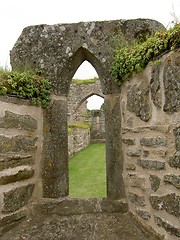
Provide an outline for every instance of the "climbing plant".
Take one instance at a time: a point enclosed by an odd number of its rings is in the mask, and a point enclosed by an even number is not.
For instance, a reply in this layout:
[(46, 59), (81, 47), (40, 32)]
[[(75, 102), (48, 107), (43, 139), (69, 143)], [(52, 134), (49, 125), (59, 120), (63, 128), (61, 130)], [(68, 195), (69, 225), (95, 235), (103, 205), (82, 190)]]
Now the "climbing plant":
[(170, 29), (163, 32), (157, 32), (152, 36), (147, 38), (142, 42), (137, 42), (133, 44), (125, 46), (121, 48), (117, 48), (112, 66), (110, 72), (115, 79), (116, 82), (120, 85), (122, 82), (127, 80), (134, 75), (141, 72), (147, 65), (150, 61), (157, 60), (158, 56), (168, 51), (176, 49), (180, 47), (180, 23), (176, 23), (174, 27)]
[(35, 70), (37, 71), (27, 70), (23, 72), (15, 71), (10, 71), (2, 69), (0, 69), (0, 94), (3, 95), (10, 95), (26, 99), (30, 99), (33, 105), (38, 105), (36, 106), (42, 105), (42, 107), (46, 108), (50, 99), (51, 88), (51, 84), (49, 80), (45, 79), (42, 75), (42, 71)]

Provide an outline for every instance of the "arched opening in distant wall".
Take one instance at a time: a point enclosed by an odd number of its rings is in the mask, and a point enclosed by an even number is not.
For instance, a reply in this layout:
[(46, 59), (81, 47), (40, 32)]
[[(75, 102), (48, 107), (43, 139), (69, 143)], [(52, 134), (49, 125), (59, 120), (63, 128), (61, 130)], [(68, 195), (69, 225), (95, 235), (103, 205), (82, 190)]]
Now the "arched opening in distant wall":
[(106, 197), (106, 176), (105, 131), (104, 103), (104, 99), (99, 78), (96, 71), (92, 65), (86, 60), (80, 66), (73, 77), (68, 96), (68, 143), (69, 165), (69, 197)]

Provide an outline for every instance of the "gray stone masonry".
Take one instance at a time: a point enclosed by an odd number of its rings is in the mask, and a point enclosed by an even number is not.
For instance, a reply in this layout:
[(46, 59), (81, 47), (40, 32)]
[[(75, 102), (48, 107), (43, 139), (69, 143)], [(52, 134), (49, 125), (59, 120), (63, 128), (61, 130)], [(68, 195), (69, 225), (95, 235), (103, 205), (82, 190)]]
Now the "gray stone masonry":
[[(16, 240), (24, 237), (28, 240), (39, 239), (92, 239), (135, 240), (156, 239), (176, 240), (179, 236), (179, 191), (178, 187), (179, 149), (179, 77), (179, 50), (170, 52), (162, 56), (159, 66), (148, 66), (142, 73), (119, 86), (115, 82), (109, 71), (112, 64), (116, 48), (115, 41), (121, 34), (129, 43), (144, 33), (145, 36), (157, 30), (165, 30), (161, 23), (149, 19), (135, 19), (98, 22), (83, 22), (72, 24), (39, 25), (26, 27), (12, 49), (11, 54), (12, 69), (38, 68), (43, 70), (53, 86), (53, 90), (49, 107), (43, 111), (33, 107), (29, 110), (20, 106), (16, 99), (17, 109), (12, 110), (15, 103), (8, 100), (10, 105), (1, 104), (3, 110), (0, 113), (0, 162), (8, 160), (6, 166), (8, 167), (11, 161), (17, 168), (18, 154), (21, 162), (25, 161), (29, 166), (23, 169), (34, 169), (34, 176), (21, 181), (22, 175), (17, 171), (14, 175), (18, 182), (0, 185), (3, 190), (0, 199), (1, 215), (0, 228), (3, 233), (2, 240), (9, 239)], [(67, 127), (68, 99), (72, 78), (77, 69), (86, 60), (90, 62), (98, 74), (104, 99), (106, 154), (107, 199), (95, 200), (68, 199), (69, 178), (68, 174), (68, 134)], [(11, 223), (13, 227), (16, 221), (20, 222), (24, 218), (23, 209), (28, 210), (28, 219), (19, 226), (6, 234), (6, 230)], [(26, 121), (30, 121), (31, 130), (27, 130)], [(15, 118), (16, 128), (10, 121)], [(11, 180), (3, 177), (1, 179), (6, 182)], [(33, 119), (37, 120), (37, 130), (36, 125)]]

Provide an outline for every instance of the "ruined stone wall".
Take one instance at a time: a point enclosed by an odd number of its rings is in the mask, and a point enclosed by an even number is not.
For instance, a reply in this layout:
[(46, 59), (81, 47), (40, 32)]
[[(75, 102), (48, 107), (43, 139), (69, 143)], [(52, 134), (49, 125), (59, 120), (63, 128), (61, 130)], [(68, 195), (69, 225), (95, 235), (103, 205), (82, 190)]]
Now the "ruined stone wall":
[(179, 69), (180, 58), (179, 51), (165, 54), (161, 60), (161, 64), (155, 64), (146, 68), (142, 73), (123, 84), (121, 93), (122, 125), (123, 151), (124, 153), (124, 178), (126, 186), (126, 192), (128, 199), (130, 211), (145, 224), (149, 225), (158, 232), (166, 236), (166, 239), (170, 240), (179, 239), (180, 235), (180, 228), (179, 224), (180, 212), (180, 197), (179, 193), (180, 185), (180, 114), (180, 90), (179, 86), (180, 82), (180, 67)]
[(102, 110), (91, 110), (90, 115), (91, 113), (90, 117), (91, 127), (91, 140), (92, 144), (94, 142), (105, 142), (105, 120), (104, 111)]
[(90, 128), (83, 128), (73, 127), (75, 128), (71, 128), (71, 130), (68, 135), (68, 155), (71, 156), (75, 153), (78, 152), (83, 149), (87, 147), (90, 143), (91, 139), (90, 132)]
[(68, 137), (68, 153), (70, 157), (75, 153), (83, 149), (88, 146), (91, 142), (104, 141), (105, 129), (105, 123), (104, 114), (101, 114), (101, 111), (98, 113), (96, 115), (94, 111), (87, 111), (87, 100), (90, 96), (95, 95), (104, 96), (102, 93), (100, 81), (98, 79), (95, 83), (81, 84), (72, 83), (70, 86), (70, 90), (68, 96), (68, 103), (67, 101), (68, 108), (68, 124), (89, 122), (91, 124), (91, 128), (85, 128), (77, 127), (71, 128)]
[[(11, 51), (11, 58), (12, 68), (24, 69), (28, 67), (42, 69), (53, 84), (53, 91), (51, 105), (43, 113), (43, 131), (42, 178), (43, 200), (49, 198), (49, 208), (45, 202), (43, 208), (46, 213), (50, 210), (55, 199), (59, 199), (61, 207), (70, 214), (78, 214), (74, 210), (74, 206), (82, 208), (82, 204), (73, 199), (69, 206), (62, 200), (68, 196), (69, 185), (68, 178), (68, 164), (67, 99), (72, 79), (79, 66), (86, 60), (90, 62), (96, 70), (100, 80), (105, 101), (106, 141), (106, 150), (107, 200), (112, 200), (114, 206), (108, 205), (108, 213), (119, 212), (118, 208), (114, 208), (116, 201), (120, 202), (128, 200), (130, 211), (134, 213), (139, 222), (151, 227), (166, 236), (166, 240), (176, 240), (179, 236), (179, 194), (179, 96), (179, 64), (178, 53), (170, 53), (164, 57), (164, 64), (149, 67), (140, 75), (120, 87), (114, 81), (109, 71), (114, 57), (115, 49), (114, 39), (123, 34), (128, 42), (143, 34), (147, 35), (157, 30), (164, 29), (162, 25), (154, 20), (144, 19), (135, 20), (124, 20), (70, 24), (42, 25), (32, 26), (25, 28)], [(124, 231), (124, 224), (119, 225), (120, 229), (115, 227), (116, 221), (99, 228), (102, 234), (108, 227), (116, 232), (117, 238), (110, 239), (119, 239), (123, 236), (127, 239), (149, 239), (149, 237), (140, 238), (137, 234), (130, 232), (131, 228), (129, 219), (125, 224), (128, 229)], [(52, 221), (43, 216), (43, 221), (48, 220), (46, 225), (40, 229), (45, 230), (51, 225), (51, 239), (54, 239), (54, 223), (61, 227), (60, 219)], [(94, 238), (97, 227), (97, 222), (93, 220), (93, 226), (91, 219), (87, 217), (88, 226), (92, 226), (90, 232)], [(88, 214), (92, 204), (87, 200), (85, 204), (84, 213)], [(67, 220), (65, 225), (70, 226), (66, 233), (71, 229), (75, 229), (74, 221)], [(103, 214), (103, 206), (98, 203), (94, 207)], [(37, 231), (38, 239), (42, 239), (41, 233), (46, 236), (42, 230)], [(4, 197), (4, 193), (1, 198), (1, 206), (4, 210)], [(19, 184), (33, 180), (35, 176), (27, 180), (21, 180)], [(107, 234), (104, 239), (109, 239), (111, 235)], [(34, 218), (40, 213), (34, 211)], [(32, 239), (30, 231), (28, 240)], [(79, 233), (82, 226), (77, 227)], [(29, 231), (39, 228), (35, 226)], [(16, 197), (13, 191), (12, 199)], [(27, 116), (31, 113), (21, 114)], [(57, 208), (52, 212), (57, 213)], [(9, 111), (16, 109), (12, 107)], [(107, 221), (105, 216), (103, 222)], [(30, 135), (31, 140), (34, 135)], [(31, 116), (36, 119), (35, 115)]]
[(29, 203), (41, 196), (41, 181), (38, 181), (40, 167), (42, 144), (42, 125), (43, 121), (41, 108), (30, 106), (27, 101), (21, 100), (16, 98), (0, 96), (0, 236), (6, 231), (11, 228), (26, 217), (27, 213), (27, 207)]
[(68, 121), (71, 122), (77, 121), (81, 121), (83, 119), (80, 117), (84, 117), (84, 115), (82, 114), (87, 112), (86, 100), (93, 95), (97, 95), (103, 97), (104, 97), (101, 88), (100, 80), (98, 80), (94, 83), (88, 84), (78, 84), (72, 83), (70, 86), (70, 88), (68, 96)]

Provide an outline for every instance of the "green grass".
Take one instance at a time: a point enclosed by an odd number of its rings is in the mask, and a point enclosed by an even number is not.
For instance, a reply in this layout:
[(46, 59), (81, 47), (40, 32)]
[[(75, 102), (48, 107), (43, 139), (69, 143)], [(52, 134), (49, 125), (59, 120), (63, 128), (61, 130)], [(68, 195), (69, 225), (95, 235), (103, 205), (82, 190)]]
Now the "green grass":
[(105, 151), (105, 144), (90, 144), (87, 148), (77, 153), (70, 159), (69, 166), (69, 193), (70, 197), (93, 197), (97, 198), (106, 197), (106, 174)]

